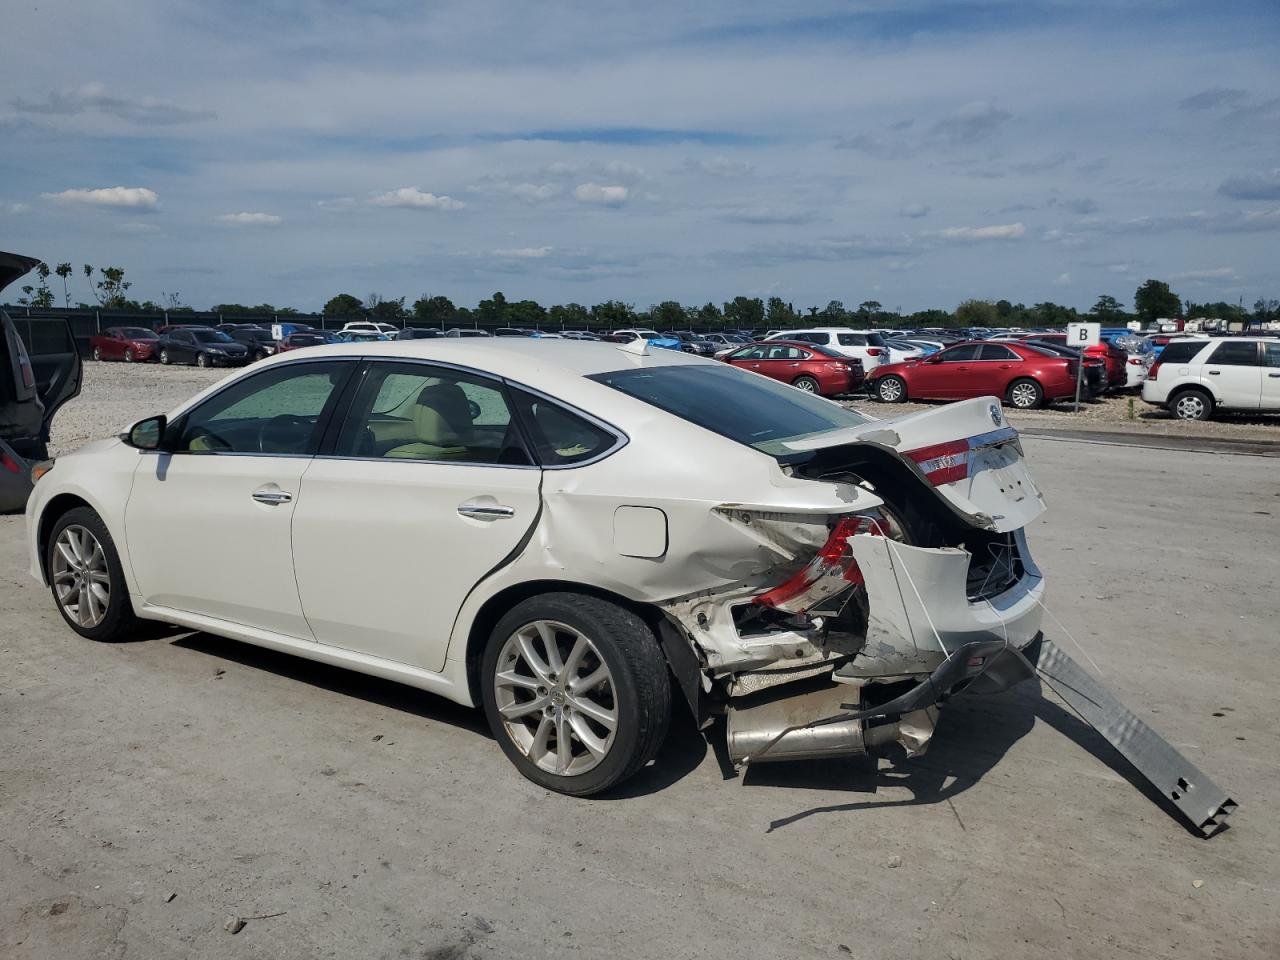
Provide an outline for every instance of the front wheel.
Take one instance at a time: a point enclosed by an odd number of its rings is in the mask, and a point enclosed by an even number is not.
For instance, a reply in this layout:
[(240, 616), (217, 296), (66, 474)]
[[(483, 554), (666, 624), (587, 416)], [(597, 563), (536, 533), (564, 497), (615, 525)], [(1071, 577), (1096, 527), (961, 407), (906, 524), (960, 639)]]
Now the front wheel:
[(802, 376), (793, 381), (793, 386), (802, 391), (814, 394), (820, 393), (820, 386), (817, 380), (811, 377), (806, 376)]
[(1170, 405), (1170, 410), (1178, 419), (1192, 421), (1204, 421), (1210, 418), (1213, 408), (1213, 400), (1208, 394), (1200, 390), (1188, 390), (1179, 394)]
[(907, 395), (906, 384), (901, 378), (895, 375), (887, 375), (878, 379), (875, 387), (876, 395), (882, 402), (891, 403), (905, 402)]
[(167, 349), (162, 349), (160, 353), (160, 363), (163, 365), (169, 365), (171, 362), (171, 358)]
[(80, 507), (66, 512), (54, 525), (47, 548), (46, 564), (53, 597), (60, 613), (69, 626), (83, 638), (111, 643), (133, 632), (137, 625), (120, 562), (112, 537), (97, 513), (89, 507)]
[(196, 364), (198, 367), (205, 368), (210, 366), (210, 358), (204, 353), (198, 353), (196, 359)]
[(533, 597), (516, 605), (493, 629), (481, 666), (482, 697), (487, 720), (503, 751), (524, 776), (543, 787), (573, 796), (588, 796), (602, 792), (635, 774), (655, 756), (669, 728), (672, 689), (665, 661), (652, 630), (632, 611), (596, 597), (569, 593), (552, 593)]
[(133, 352), (132, 348), (127, 348), (124, 353), (124, 360), (129, 363), (135, 362), (135, 356)]
[(1035, 380), (1023, 379), (1014, 382), (1010, 387), (1008, 393), (1008, 401), (1014, 407), (1020, 409), (1034, 409), (1041, 406), (1044, 398), (1041, 386)]
[(101, 349), (95, 346), (92, 351), (92, 359), (95, 361), (101, 361), (102, 359)]

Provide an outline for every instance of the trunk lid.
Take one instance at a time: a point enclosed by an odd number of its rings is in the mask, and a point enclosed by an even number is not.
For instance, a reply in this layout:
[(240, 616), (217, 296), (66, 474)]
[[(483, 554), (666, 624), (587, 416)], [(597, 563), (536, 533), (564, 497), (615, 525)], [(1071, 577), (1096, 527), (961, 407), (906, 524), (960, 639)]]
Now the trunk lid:
[(988, 397), (962, 401), (892, 419), (878, 420), (861, 426), (785, 442), (785, 447), (797, 453), (856, 443), (873, 444), (893, 452), (937, 491), (951, 506), (977, 526), (1003, 533), (1018, 530), (1045, 511), (1044, 499), (1027, 469), (1017, 433), (1005, 420), (998, 400)]

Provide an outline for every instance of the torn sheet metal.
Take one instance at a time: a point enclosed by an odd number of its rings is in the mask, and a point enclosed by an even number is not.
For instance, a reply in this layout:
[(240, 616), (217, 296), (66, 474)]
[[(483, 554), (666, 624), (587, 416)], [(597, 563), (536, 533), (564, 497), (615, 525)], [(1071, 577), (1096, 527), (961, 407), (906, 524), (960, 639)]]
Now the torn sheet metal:
[(1119, 701), (1088, 672), (1051, 642), (1044, 639), (1037, 650), (1027, 650), (1038, 673), (1077, 713), (1110, 743), (1187, 818), (1203, 836), (1209, 837), (1220, 830), (1238, 805), (1220, 787)]

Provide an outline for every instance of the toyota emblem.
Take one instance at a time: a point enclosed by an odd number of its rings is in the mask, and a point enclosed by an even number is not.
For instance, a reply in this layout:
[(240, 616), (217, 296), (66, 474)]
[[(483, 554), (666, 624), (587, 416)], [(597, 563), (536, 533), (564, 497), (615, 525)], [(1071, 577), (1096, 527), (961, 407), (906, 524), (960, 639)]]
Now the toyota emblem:
[(992, 421), (997, 427), (1001, 425), (1001, 411), (999, 406), (995, 404), (991, 404), (989, 407), (989, 413)]

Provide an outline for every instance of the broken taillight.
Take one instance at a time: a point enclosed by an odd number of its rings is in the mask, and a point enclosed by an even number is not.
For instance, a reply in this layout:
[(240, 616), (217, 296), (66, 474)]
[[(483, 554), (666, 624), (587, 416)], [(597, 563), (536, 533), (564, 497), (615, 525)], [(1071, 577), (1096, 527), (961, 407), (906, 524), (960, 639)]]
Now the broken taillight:
[(862, 573), (853, 556), (849, 541), (854, 535), (867, 534), (901, 539), (901, 532), (894, 521), (885, 514), (877, 512), (842, 517), (836, 522), (826, 543), (806, 566), (780, 585), (754, 598), (753, 603), (793, 614), (805, 613), (820, 602), (864, 581)]
[(956, 440), (907, 451), (905, 455), (918, 464), (929, 482), (935, 486), (962, 480), (968, 478), (968, 462), (969, 444), (967, 440)]

